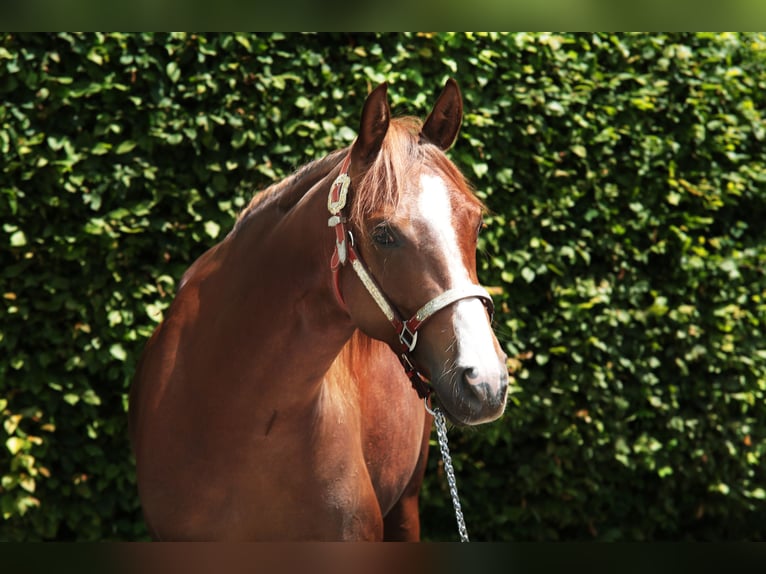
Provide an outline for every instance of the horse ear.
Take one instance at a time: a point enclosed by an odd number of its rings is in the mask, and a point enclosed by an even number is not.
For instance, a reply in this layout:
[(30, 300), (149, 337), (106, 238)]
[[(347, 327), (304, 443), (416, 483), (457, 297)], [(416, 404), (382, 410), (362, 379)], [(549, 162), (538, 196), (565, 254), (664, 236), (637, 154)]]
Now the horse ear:
[(387, 97), (387, 83), (382, 83), (371, 92), (365, 102), (361, 116), (360, 127), (357, 139), (352, 148), (352, 158), (359, 166), (365, 166), (373, 161), (379, 151), (389, 126), (390, 118), (390, 110)]
[(431, 113), (426, 120), (421, 131), (421, 138), (430, 142), (445, 150), (451, 147), (456, 138), (462, 122), (463, 114), (463, 108), (462, 97), (457, 82), (449, 77)]

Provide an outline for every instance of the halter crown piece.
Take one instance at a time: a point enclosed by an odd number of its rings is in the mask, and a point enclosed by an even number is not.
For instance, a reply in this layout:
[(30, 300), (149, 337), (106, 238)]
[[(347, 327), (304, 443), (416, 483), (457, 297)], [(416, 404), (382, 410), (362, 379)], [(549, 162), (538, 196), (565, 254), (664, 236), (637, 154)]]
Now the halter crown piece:
[(349, 262), (363, 285), (396, 331), (399, 343), (398, 348), (394, 349), (406, 373), (419, 397), (427, 400), (432, 390), (426, 377), (421, 374), (416, 367), (412, 353), (416, 347), (419, 330), (426, 321), (437, 312), (457, 301), (468, 298), (478, 298), (485, 306), (491, 318), (494, 310), (492, 299), (486, 290), (478, 285), (470, 285), (447, 290), (426, 303), (409, 320), (404, 320), (401, 314), (385, 295), (361, 258), (354, 245), (353, 236), (346, 228), (347, 218), (343, 215), (346, 205), (351, 181), (348, 172), (350, 161), (349, 153), (342, 163), (340, 173), (332, 184), (328, 198), (328, 210), (330, 214), (328, 226), (334, 228), (336, 242), (331, 261), (331, 267), (334, 277), (334, 287), (339, 301), (343, 301), (339, 283), (339, 271), (342, 266)]

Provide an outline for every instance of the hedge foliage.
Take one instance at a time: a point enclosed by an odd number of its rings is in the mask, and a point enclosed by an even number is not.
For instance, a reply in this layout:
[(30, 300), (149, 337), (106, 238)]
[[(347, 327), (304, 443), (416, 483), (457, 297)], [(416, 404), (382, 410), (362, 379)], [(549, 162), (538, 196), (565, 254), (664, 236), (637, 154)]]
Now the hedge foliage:
[[(753, 34), (517, 34), (310, 35), (196, 34), (3, 34), (0, 38), (0, 267), (2, 306), (0, 328), (0, 500), (2, 540), (140, 539), (144, 537), (126, 431), (126, 396), (135, 362), (190, 262), (224, 235), (252, 194), (306, 162), (353, 141), (363, 97), (376, 83), (387, 80), (395, 113), (425, 115), (447, 75), (461, 83), (467, 115), (453, 155), (491, 209), (480, 244), (482, 282), (498, 287), (496, 324), (516, 377), (509, 408), (502, 421), (473, 431), (451, 431), (451, 442), (469, 533), (477, 540), (709, 540), (766, 538), (766, 230), (766, 38)], [(455, 540), (454, 522), (437, 450), (433, 448), (422, 500), (424, 537)]]

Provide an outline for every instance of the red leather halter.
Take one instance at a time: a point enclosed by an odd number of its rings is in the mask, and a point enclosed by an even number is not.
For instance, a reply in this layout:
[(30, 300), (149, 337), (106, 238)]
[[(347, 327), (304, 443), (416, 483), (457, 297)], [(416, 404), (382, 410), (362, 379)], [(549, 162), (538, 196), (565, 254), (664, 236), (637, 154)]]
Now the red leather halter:
[(432, 390), (426, 377), (422, 375), (415, 365), (412, 353), (416, 347), (419, 330), (426, 321), (437, 312), (457, 301), (468, 298), (478, 298), (484, 305), (492, 318), (494, 307), (491, 297), (485, 289), (478, 285), (469, 285), (448, 290), (440, 294), (424, 305), (409, 319), (404, 320), (402, 315), (385, 295), (356, 250), (351, 232), (346, 229), (347, 218), (343, 214), (347, 203), (350, 181), (348, 170), (350, 163), (350, 153), (344, 160), (339, 174), (333, 183), (328, 198), (328, 210), (330, 214), (328, 226), (334, 228), (336, 242), (331, 261), (334, 287), (339, 301), (343, 303), (339, 282), (339, 271), (342, 266), (349, 263), (373, 299), (392, 325), (397, 334), (399, 343), (394, 349), (407, 375), (420, 398), (428, 398)]

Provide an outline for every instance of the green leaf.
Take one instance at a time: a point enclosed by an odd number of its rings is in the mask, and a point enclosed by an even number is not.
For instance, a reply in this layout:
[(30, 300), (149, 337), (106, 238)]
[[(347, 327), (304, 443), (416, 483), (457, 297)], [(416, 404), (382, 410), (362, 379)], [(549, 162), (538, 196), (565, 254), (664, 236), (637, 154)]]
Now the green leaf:
[(19, 230), (11, 234), (10, 239), (10, 245), (14, 247), (22, 247), (27, 245), (27, 240), (26, 236), (24, 232)]
[(477, 177), (477, 178), (481, 178), (486, 175), (489, 169), (488, 165), (484, 163), (479, 163), (477, 162), (472, 165), (473, 170)]
[(82, 395), (82, 400), (87, 404), (97, 406), (101, 404), (101, 400), (99, 396), (91, 389), (87, 389)]
[(574, 145), (570, 148), (575, 155), (581, 158), (583, 158), (587, 157), (587, 149), (585, 146), (581, 145)]
[(92, 218), (83, 226), (84, 232), (93, 235), (100, 235), (108, 230), (108, 226), (103, 218)]
[(136, 147), (137, 143), (131, 140), (125, 140), (119, 144), (115, 150), (115, 153), (119, 155), (127, 153), (131, 151)]
[(252, 52), (252, 48), (251, 44), (249, 40), (245, 35), (241, 34), (237, 34), (235, 37), (236, 41), (242, 45), (248, 52)]
[(100, 66), (104, 64), (104, 60), (101, 54), (99, 53), (94, 49), (89, 52), (87, 57), (90, 61), (95, 63)]
[(731, 490), (728, 484), (721, 482), (710, 486), (710, 492), (717, 492), (725, 496), (729, 495)]
[(127, 353), (123, 347), (121, 343), (115, 343), (110, 346), (109, 351), (111, 356), (115, 359), (119, 361), (125, 361), (127, 358)]
[(18, 437), (11, 437), (5, 441), (6, 447), (12, 455), (16, 455), (18, 453), (27, 445), (27, 441), (24, 440)]
[(80, 400), (80, 396), (74, 393), (66, 393), (63, 397), (64, 401), (73, 406), (75, 406)]
[(523, 267), (520, 273), (521, 273), (522, 278), (528, 283), (532, 283), (535, 279), (536, 277), (536, 273), (531, 269), (527, 267)]
[(212, 238), (215, 239), (217, 238), (220, 232), (220, 225), (214, 221), (206, 221), (204, 225), (205, 232)]
[(92, 155), (104, 155), (108, 153), (112, 148), (112, 144), (104, 142), (98, 142), (91, 150)]
[(177, 83), (181, 76), (181, 71), (176, 61), (169, 61), (166, 66), (166, 72), (172, 83)]

